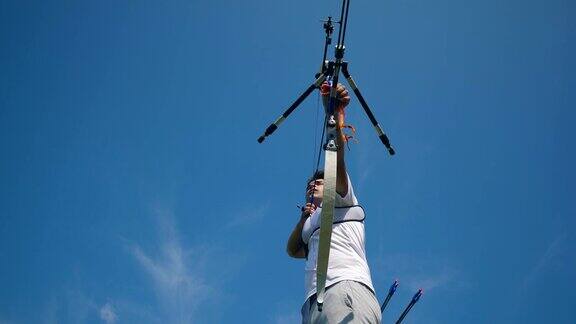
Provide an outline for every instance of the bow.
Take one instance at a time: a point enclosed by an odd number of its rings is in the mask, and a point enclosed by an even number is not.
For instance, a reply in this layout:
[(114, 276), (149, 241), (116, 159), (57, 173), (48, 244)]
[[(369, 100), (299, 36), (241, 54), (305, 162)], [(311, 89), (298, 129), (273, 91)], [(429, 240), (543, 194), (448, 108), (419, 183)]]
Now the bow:
[(326, 34), (323, 58), (320, 70), (316, 75), (316, 80), (288, 107), (286, 111), (267, 127), (263, 134), (257, 140), (261, 143), (276, 130), (279, 126), (314, 90), (318, 88), (329, 78), (332, 82), (328, 107), (325, 111), (326, 115), (324, 129), (326, 136), (324, 144), (324, 183), (323, 206), (321, 214), (321, 220), (316, 274), (317, 278), (317, 304), (320, 312), (324, 301), (327, 272), (329, 257), (336, 190), (337, 172), (337, 153), (338, 149), (337, 142), (338, 131), (335, 112), (338, 80), (341, 71), (342, 72), (374, 127), (378, 136), (387, 149), (390, 155), (396, 154), (388, 138), (378, 123), (348, 70), (348, 62), (343, 61), (345, 49), (344, 43), (347, 24), (350, 0), (343, 0), (339, 25), (338, 41), (335, 47), (335, 60), (326, 61), (327, 46), (331, 43), (331, 37), (333, 30), (331, 16), (323, 23)]

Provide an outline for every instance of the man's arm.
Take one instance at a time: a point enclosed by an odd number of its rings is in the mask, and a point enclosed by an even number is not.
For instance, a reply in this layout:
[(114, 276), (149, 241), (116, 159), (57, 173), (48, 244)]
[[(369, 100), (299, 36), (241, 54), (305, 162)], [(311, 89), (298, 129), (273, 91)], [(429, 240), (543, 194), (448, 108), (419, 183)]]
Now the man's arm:
[[(350, 100), (350, 95), (344, 86), (340, 82), (337, 86), (337, 100), (335, 112), (338, 123), (337, 135), (337, 173), (336, 192), (342, 197), (346, 197), (348, 190), (348, 179), (345, 161), (345, 150), (344, 148), (346, 144), (345, 135), (342, 130), (342, 129), (345, 124), (345, 117), (344, 110)], [(330, 87), (328, 83), (324, 83), (321, 88), (321, 92), (324, 97), (330, 96)], [(329, 102), (329, 98), (322, 101), (326, 106)]]
[(299, 221), (296, 225), (291, 234), (288, 240), (286, 249), (289, 256), (295, 258), (306, 258), (306, 248), (305, 244), (302, 239), (302, 233), (303, 227), (305, 222), (315, 209), (314, 205), (310, 203), (307, 203), (303, 210)]
[[(344, 148), (346, 144), (345, 137), (342, 131), (342, 127), (338, 127), (337, 144), (337, 172), (336, 191), (341, 197), (345, 197), (348, 192), (348, 178), (345, 161), (345, 150)], [(341, 113), (339, 113), (338, 122), (339, 125), (344, 125), (344, 107), (341, 108)]]

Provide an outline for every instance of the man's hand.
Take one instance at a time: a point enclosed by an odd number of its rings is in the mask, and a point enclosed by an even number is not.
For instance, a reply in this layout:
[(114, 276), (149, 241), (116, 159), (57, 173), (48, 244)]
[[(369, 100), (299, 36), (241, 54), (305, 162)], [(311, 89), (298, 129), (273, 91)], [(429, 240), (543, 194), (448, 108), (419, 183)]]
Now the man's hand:
[(302, 213), (300, 219), (293, 230), (288, 240), (286, 250), (288, 255), (294, 258), (306, 258), (306, 245), (303, 241), (301, 236), (304, 224), (310, 215), (316, 210), (316, 206), (311, 203), (307, 203), (302, 209)]
[[(343, 109), (349, 104), (350, 100), (350, 96), (346, 88), (339, 82), (336, 89), (337, 94), (336, 97), (337, 98), (336, 109)], [(324, 82), (320, 88), (321, 95), (323, 96), (323, 102), (325, 107), (327, 108), (329, 103), (330, 97), (330, 91), (331, 87), (328, 82)]]
[(313, 214), (316, 209), (316, 206), (312, 203), (308, 203), (303, 207), (302, 208), (302, 216), (300, 217), (306, 217), (306, 218)]

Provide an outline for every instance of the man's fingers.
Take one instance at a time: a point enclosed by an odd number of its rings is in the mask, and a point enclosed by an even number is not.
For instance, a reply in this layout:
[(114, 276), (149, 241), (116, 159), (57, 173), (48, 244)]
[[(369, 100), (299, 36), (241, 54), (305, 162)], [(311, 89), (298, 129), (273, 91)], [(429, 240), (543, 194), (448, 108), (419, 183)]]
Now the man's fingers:
[[(326, 95), (330, 93), (331, 86), (330, 85), (326, 80), (321, 86), (320, 89), (323, 95)], [(337, 94), (341, 95), (343, 91), (347, 91), (345, 87), (340, 83), (337, 84), (336, 90)]]
[[(344, 106), (348, 105), (350, 101), (350, 95), (348, 91), (345, 86), (340, 83), (338, 83), (336, 89), (336, 97), (339, 102)], [(329, 96), (331, 89), (331, 88), (330, 84), (326, 81), (321, 85), (320, 90), (321, 94), (325, 97)], [(323, 99), (327, 101), (327, 98)]]
[(341, 102), (346, 105), (347, 104), (349, 103), (351, 98), (349, 97), (351, 96), (347, 95), (340, 99)]
[(324, 81), (324, 82), (321, 86), (320, 90), (322, 95), (328, 95), (330, 92), (330, 84), (326, 81)]
[(315, 211), (316, 207), (315, 205), (311, 203), (307, 203), (304, 209), (304, 212), (308, 214), (312, 214)]
[(350, 100), (350, 96), (348, 91), (343, 85), (339, 83), (337, 87), (338, 98), (342, 101), (346, 101), (346, 102)]

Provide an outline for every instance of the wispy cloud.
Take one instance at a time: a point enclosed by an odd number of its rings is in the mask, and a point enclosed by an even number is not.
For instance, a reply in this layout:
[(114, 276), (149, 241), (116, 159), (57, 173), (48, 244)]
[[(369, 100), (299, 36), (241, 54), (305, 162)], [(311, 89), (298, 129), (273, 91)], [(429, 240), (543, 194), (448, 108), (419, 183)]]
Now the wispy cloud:
[(547, 267), (558, 258), (563, 251), (563, 244), (567, 237), (565, 232), (554, 239), (548, 246), (545, 252), (539, 259), (535, 266), (531, 269), (524, 279), (522, 287), (523, 291), (526, 291), (528, 288)]
[(447, 261), (443, 261), (432, 257), (417, 257), (413, 255), (404, 253), (382, 256), (373, 260), (374, 273), (380, 273), (385, 277), (392, 279), (398, 278), (403, 286), (413, 291), (422, 288), (427, 292), (440, 288), (459, 289), (469, 287), (470, 283), (464, 279), (460, 271), (454, 266)]
[(357, 184), (356, 188), (364, 188), (366, 182), (372, 174), (372, 167), (371, 165), (361, 169), (360, 170), (358, 173), (358, 177)]
[[(114, 301), (112, 310), (116, 315), (114, 323), (118, 322), (123, 323), (146, 323), (155, 324), (166, 323), (166, 320), (159, 318), (157, 313), (155, 310), (151, 310), (149, 306), (141, 304), (135, 301), (131, 300), (122, 299), (118, 299)], [(102, 311), (100, 314), (101, 319), (104, 320), (102, 317)]]
[(199, 306), (209, 300), (214, 301), (218, 297), (215, 289), (208, 284), (200, 269), (204, 266), (205, 260), (200, 252), (192, 248), (186, 249), (180, 241), (177, 230), (170, 212), (164, 211), (159, 213), (161, 237), (159, 254), (155, 255), (147, 252), (138, 245), (133, 245), (130, 250), (144, 271), (148, 274), (164, 313), (165, 321), (171, 323), (194, 323)]
[(373, 158), (371, 158), (372, 151), (361, 146), (362, 147), (358, 147), (358, 154), (356, 160), (356, 166), (353, 171), (350, 175), (352, 182), (356, 191), (361, 190), (365, 187), (366, 181), (372, 176), (375, 164)]
[(289, 299), (284, 299), (280, 300), (277, 300), (275, 304), (271, 308), (273, 309), (270, 316), (266, 322), (270, 323), (281, 324), (290, 324), (297, 323), (301, 322), (301, 317), (300, 310), (302, 302), (298, 299), (299, 300)]
[(428, 292), (436, 288), (441, 287), (445, 287), (453, 282), (456, 277), (456, 272), (452, 269), (448, 268), (444, 268), (430, 274), (412, 274), (404, 277), (404, 279), (411, 291), (415, 291), (420, 288), (421, 288)]
[(99, 309), (96, 302), (81, 289), (75, 286), (73, 287), (66, 287), (61, 290), (57, 291), (47, 300), (41, 313), (42, 313), (43, 323), (49, 324), (56, 323), (83, 323), (87, 321), (92, 321), (98, 317)]
[(229, 221), (225, 224), (225, 228), (229, 229), (237, 227), (243, 225), (252, 225), (259, 222), (269, 213), (270, 207), (270, 202), (266, 202), (266, 203), (250, 209), (239, 212), (233, 215)]
[(275, 320), (275, 324), (290, 324), (297, 323), (301, 321), (301, 317), (300, 313), (299, 313), (293, 312), (295, 313), (287, 314), (282, 314), (277, 316)]
[(58, 323), (57, 313), (58, 309), (58, 305), (57, 300), (55, 296), (51, 296), (48, 300), (44, 302), (43, 308), (40, 312), (44, 320), (43, 323), (46, 324)]
[(107, 301), (107, 303), (103, 305), (100, 309), (100, 318), (107, 324), (112, 324), (116, 323), (117, 317), (114, 307), (109, 303)]

